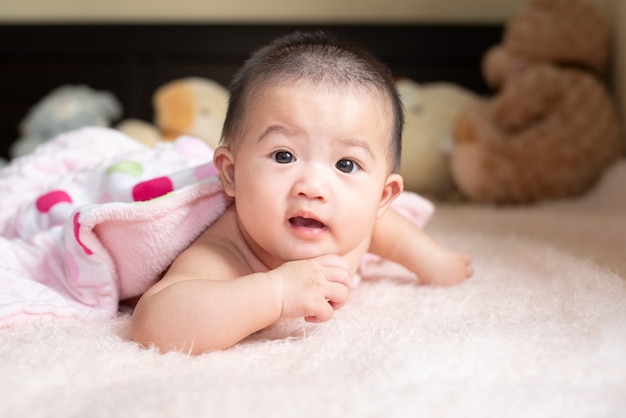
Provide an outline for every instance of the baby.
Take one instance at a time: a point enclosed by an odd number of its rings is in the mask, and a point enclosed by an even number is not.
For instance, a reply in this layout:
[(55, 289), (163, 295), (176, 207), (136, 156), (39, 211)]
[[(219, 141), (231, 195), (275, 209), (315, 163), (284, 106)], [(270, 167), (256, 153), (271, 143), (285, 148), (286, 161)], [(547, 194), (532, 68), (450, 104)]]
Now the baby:
[(314, 322), (325, 322), (345, 303), (362, 256), (368, 251), (399, 263), (417, 274), (423, 283), (446, 285), (459, 283), (473, 274), (469, 256), (442, 247), (417, 227), (388, 206), (403, 191), (403, 180), (397, 171), (400, 158), (403, 110), (389, 70), (369, 53), (320, 32), (296, 33), (278, 39), (254, 53), (232, 80), (229, 106), (223, 130), (222, 145), (215, 150), (214, 159), (225, 193), (235, 199), (227, 211), (176, 259), (164, 276), (139, 299), (132, 321), (132, 338), (143, 345), (156, 347), (162, 351), (176, 350), (197, 353), (226, 348), (283, 318), (299, 318)]

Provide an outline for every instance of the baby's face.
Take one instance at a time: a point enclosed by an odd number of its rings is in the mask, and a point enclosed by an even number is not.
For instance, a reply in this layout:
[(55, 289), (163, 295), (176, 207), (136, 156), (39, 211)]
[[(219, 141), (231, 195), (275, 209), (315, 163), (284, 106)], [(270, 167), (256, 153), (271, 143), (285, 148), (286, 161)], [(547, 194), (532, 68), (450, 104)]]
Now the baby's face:
[(376, 219), (383, 211), (384, 202), (401, 187), (397, 175), (391, 175), (390, 142), (392, 127), (391, 107), (375, 92), (362, 89), (345, 89), (291, 82), (262, 90), (256, 94), (248, 105), (242, 136), (234, 153), (234, 195), (241, 228), (253, 250), (270, 267), (289, 260), (310, 258), (326, 254), (347, 255), (369, 238)]

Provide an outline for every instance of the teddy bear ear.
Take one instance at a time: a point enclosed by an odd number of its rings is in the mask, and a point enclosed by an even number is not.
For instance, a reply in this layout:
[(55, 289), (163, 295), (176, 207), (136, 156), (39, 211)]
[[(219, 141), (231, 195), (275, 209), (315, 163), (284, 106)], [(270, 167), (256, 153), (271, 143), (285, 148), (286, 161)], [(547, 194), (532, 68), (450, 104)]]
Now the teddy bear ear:
[(484, 55), (482, 61), (482, 71), (485, 81), (489, 87), (495, 90), (502, 86), (506, 81), (515, 71), (514, 59), (510, 52), (502, 45), (495, 45), (487, 50)]
[(411, 108), (415, 105), (420, 103), (420, 84), (413, 80), (408, 78), (399, 78), (396, 82), (396, 89), (402, 102), (403, 106), (407, 109)]
[(96, 97), (97, 105), (101, 110), (103, 114), (107, 117), (112, 120), (117, 120), (121, 117), (123, 112), (121, 103), (117, 99), (112, 93), (104, 91), (98, 92), (98, 96)]

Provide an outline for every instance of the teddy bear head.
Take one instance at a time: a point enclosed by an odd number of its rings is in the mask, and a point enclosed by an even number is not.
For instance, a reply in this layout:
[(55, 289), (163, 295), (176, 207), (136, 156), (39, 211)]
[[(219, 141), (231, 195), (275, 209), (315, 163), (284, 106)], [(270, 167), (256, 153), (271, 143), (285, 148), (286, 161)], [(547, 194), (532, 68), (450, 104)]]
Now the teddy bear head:
[(451, 145), (451, 132), (454, 120), (461, 109), (479, 99), (476, 94), (456, 84), (444, 82), (428, 83), (418, 83), (409, 79), (399, 79), (396, 84), (405, 110), (405, 124), (403, 133), (402, 156), (400, 172), (404, 179), (405, 189), (437, 199), (447, 199), (454, 195), (454, 187), (449, 169), (449, 152)]
[(605, 18), (589, 0), (530, 0), (506, 23), (502, 43), (491, 48), (485, 55), (483, 61), (483, 74), (488, 84), (494, 88), (499, 87), (509, 79), (514, 78), (536, 62), (547, 62), (557, 65), (571, 65), (584, 68), (601, 74), (606, 70), (610, 49), (610, 28)]
[(218, 145), (221, 135), (221, 131), (228, 104), (229, 96), (228, 90), (220, 84), (212, 80), (198, 77), (191, 77), (172, 81), (161, 86), (155, 93), (153, 97), (153, 104), (155, 112), (154, 122), (165, 139), (173, 139), (182, 135), (189, 135), (202, 139), (214, 148)]
[(53, 90), (32, 107), (20, 124), (20, 131), (21, 137), (13, 143), (10, 152), (12, 157), (22, 156), (31, 152), (40, 144), (62, 133), (87, 126), (108, 126), (120, 117), (122, 112), (122, 106), (115, 96), (107, 91), (98, 91), (84, 85), (64, 85)]

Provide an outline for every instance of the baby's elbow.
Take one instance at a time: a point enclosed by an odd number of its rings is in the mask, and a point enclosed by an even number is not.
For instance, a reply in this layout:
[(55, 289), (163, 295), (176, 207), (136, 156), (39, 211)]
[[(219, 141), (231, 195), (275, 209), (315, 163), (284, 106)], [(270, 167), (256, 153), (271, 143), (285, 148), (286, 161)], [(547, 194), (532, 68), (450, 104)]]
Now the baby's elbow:
[(166, 318), (162, 318), (160, 314), (150, 301), (141, 299), (136, 307), (131, 320), (131, 339), (143, 348), (148, 349), (155, 350), (161, 353), (173, 351), (184, 351), (185, 347), (181, 346), (174, 342), (174, 336), (168, 328), (169, 324)]
[(157, 351), (161, 353), (165, 353), (176, 351), (189, 355), (197, 355), (212, 351), (228, 348), (229, 345), (213, 341), (207, 341), (200, 339), (193, 331), (181, 326), (179, 321), (172, 320), (172, 316), (149, 300), (140, 300), (136, 307), (131, 320), (131, 340), (146, 349)]
[(156, 349), (161, 352), (165, 351), (159, 341), (160, 333), (154, 319), (150, 314), (148, 308), (141, 301), (137, 305), (132, 316), (131, 323), (131, 339), (142, 347), (148, 349)]

